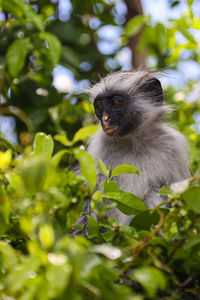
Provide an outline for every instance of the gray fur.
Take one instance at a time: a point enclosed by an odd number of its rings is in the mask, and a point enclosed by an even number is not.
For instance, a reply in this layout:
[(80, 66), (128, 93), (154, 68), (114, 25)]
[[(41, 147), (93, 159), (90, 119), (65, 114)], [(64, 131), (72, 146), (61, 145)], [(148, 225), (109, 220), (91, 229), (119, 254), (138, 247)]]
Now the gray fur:
[[(163, 199), (156, 194), (158, 190), (161, 186), (169, 185), (172, 183), (177, 182), (190, 177), (188, 157), (188, 145), (183, 135), (179, 132), (165, 123), (162, 118), (172, 109), (163, 104), (157, 106), (152, 96), (151, 92), (143, 90), (144, 83), (152, 78), (151, 74), (145, 71), (139, 71), (137, 72), (118, 72), (110, 74), (95, 85), (88, 91), (93, 98), (107, 90), (121, 90), (126, 92), (130, 95), (134, 95), (135, 99), (132, 110), (136, 104), (138, 109), (142, 114), (142, 123), (138, 128), (129, 134), (123, 137), (109, 136), (101, 129), (89, 140), (88, 151), (94, 158), (97, 164), (99, 158), (101, 158), (107, 166), (111, 166), (111, 169), (121, 164), (127, 164), (132, 165), (139, 170), (140, 175), (132, 174), (124, 174), (117, 177), (116, 180), (119, 188), (127, 192), (130, 192), (142, 198), (148, 207), (152, 208), (159, 204)], [(127, 216), (116, 209), (112, 209), (109, 213), (108, 217), (115, 217), (119, 223), (129, 224), (133, 216)]]

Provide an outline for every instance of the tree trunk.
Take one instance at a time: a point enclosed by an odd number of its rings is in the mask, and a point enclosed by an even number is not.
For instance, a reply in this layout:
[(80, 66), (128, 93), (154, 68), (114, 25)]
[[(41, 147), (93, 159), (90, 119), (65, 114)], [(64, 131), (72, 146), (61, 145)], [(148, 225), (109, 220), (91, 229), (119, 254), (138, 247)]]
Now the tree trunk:
[[(139, 53), (137, 49), (137, 48), (140, 37), (143, 30), (143, 27), (136, 35), (130, 38), (129, 43), (130, 48), (132, 52), (132, 62), (133, 68), (139, 69), (137, 68), (144, 67), (145, 69), (145, 62), (146, 54), (144, 50), (142, 53)], [(143, 15), (143, 10), (142, 5), (140, 0), (125, 0), (127, 7), (128, 11), (126, 19), (127, 22), (132, 18), (138, 15)]]

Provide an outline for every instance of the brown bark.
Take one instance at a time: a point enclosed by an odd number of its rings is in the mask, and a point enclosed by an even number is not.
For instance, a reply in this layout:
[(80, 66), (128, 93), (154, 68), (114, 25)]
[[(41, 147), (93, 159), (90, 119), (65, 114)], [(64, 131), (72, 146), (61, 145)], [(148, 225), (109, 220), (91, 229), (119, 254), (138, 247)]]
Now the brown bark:
[[(133, 68), (135, 68), (137, 69), (141, 67), (145, 67), (145, 61), (146, 55), (144, 50), (141, 54), (137, 49), (138, 43), (143, 29), (141, 29), (138, 34), (137, 34), (129, 39), (129, 45), (132, 52), (132, 62)], [(127, 7), (128, 11), (126, 19), (127, 19), (127, 22), (132, 18), (138, 15), (143, 15), (143, 10), (142, 5), (140, 0), (125, 0)]]

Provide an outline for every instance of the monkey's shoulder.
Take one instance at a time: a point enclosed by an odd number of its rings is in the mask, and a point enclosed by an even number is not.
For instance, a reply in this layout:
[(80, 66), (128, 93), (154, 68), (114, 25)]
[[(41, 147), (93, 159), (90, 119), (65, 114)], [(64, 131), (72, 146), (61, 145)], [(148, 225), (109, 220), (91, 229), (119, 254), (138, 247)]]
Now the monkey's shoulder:
[(129, 164), (141, 169), (145, 168), (153, 170), (157, 168), (167, 170), (177, 168), (188, 169), (188, 145), (184, 136), (177, 130), (165, 124), (161, 124), (159, 126), (152, 128), (147, 132), (143, 132), (139, 137), (131, 136), (121, 139), (116, 139), (111, 137), (107, 137), (101, 129), (89, 140), (88, 151), (94, 158), (97, 163), (99, 157), (105, 162), (107, 166), (115, 167), (116, 165), (123, 164)]

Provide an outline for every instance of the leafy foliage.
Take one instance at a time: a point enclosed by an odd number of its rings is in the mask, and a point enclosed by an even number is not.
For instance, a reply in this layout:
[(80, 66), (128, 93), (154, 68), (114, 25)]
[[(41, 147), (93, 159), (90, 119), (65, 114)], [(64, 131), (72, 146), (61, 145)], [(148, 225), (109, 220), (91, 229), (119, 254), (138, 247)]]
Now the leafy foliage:
[[(53, 139), (43, 133), (38, 133), (35, 138), (33, 151), (22, 158), (16, 156), (12, 158), (11, 149), (0, 153), (1, 181), (0, 226), (1, 230), (0, 253), (1, 261), (0, 266), (1, 292), (3, 297), (11, 296), (17, 299), (61, 299), (69, 295), (76, 299), (111, 299), (113, 295), (121, 299), (138, 299), (134, 297), (158, 299), (162, 297), (178, 297), (182, 295), (193, 297), (198, 294), (200, 229), (199, 224), (199, 185), (191, 185), (198, 182), (197, 178), (189, 179), (186, 184), (177, 184), (181, 193), (173, 193), (174, 187), (165, 191), (169, 196), (168, 201), (171, 205), (172, 209), (161, 209), (147, 210), (142, 200), (135, 196), (118, 189), (116, 183), (110, 179), (111, 175), (104, 184), (104, 195), (97, 191), (91, 196), (96, 180), (96, 171), (92, 159), (88, 153), (75, 146), (72, 150), (80, 162), (82, 173), (77, 176), (72, 171), (58, 167), (52, 154)], [(89, 215), (88, 237), (71, 237), (70, 232), (73, 225), (81, 213), (83, 201), (92, 198), (92, 210), (97, 214), (99, 222)], [(113, 219), (107, 219), (106, 214), (108, 210), (116, 206), (126, 214), (136, 214), (130, 226), (120, 225)], [(122, 165), (117, 168), (117, 174), (136, 171)], [(99, 164), (100, 170), (106, 173), (106, 167), (102, 161)], [(112, 200), (112, 204), (107, 204), (102, 198)]]
[[(128, 43), (128, 39), (143, 29), (142, 35), (138, 45), (139, 51), (148, 50), (148, 63), (150, 68), (169, 68), (176, 70), (187, 59), (199, 64), (199, 45), (195, 35), (199, 27), (199, 19), (194, 7), (195, 1), (187, 1), (186, 10), (178, 18), (169, 20), (164, 24), (153, 21), (150, 16), (138, 16), (132, 19), (125, 25), (125, 19), (118, 13), (115, 3), (102, 0), (86, 1), (71, 1), (72, 8), (68, 16), (62, 16), (58, 1), (47, 1), (0, 0), (2, 15), (0, 37), (0, 123), (2, 117), (15, 119), (16, 141), (14, 145), (10, 140), (7, 132), (1, 132), (0, 143), (0, 299), (105, 299), (139, 300), (146, 299), (195, 299), (199, 298), (200, 270), (199, 262), (200, 244), (200, 213), (199, 165), (200, 161), (199, 132), (199, 91), (197, 82), (193, 79), (184, 84), (181, 91), (169, 85), (166, 90), (166, 101), (177, 106), (170, 122), (176, 122), (178, 129), (188, 137), (191, 149), (191, 167), (194, 177), (161, 189), (159, 194), (169, 196), (165, 204), (170, 204), (171, 208), (158, 207), (149, 211), (141, 199), (118, 188), (114, 178), (125, 173), (134, 173), (140, 176), (138, 170), (132, 166), (121, 165), (112, 170), (101, 159), (96, 167), (93, 158), (83, 149), (87, 140), (98, 128), (93, 118), (93, 106), (84, 94), (76, 94), (67, 90), (59, 91), (54, 87), (52, 73), (57, 64), (62, 65), (72, 72), (77, 85), (85, 80), (97, 80), (99, 73), (104, 75), (107, 71), (120, 69), (117, 57)], [(101, 38), (99, 32), (106, 24), (122, 30), (121, 44), (107, 55), (101, 53), (99, 45)], [(81, 214), (83, 205), (90, 198), (92, 211), (98, 216), (98, 221), (88, 214), (88, 237), (79, 236), (73, 237), (71, 233), (72, 228), (82, 230), (81, 225), (73, 226)], [(129, 226), (118, 224), (115, 219), (107, 218), (107, 212), (115, 206), (127, 215), (136, 214)], [(95, 190), (97, 177), (99, 172), (104, 176), (103, 191)], [(78, 159), (82, 172), (76, 176), (71, 167), (74, 158)], [(182, 1), (169, 1), (172, 9), (180, 6)]]

